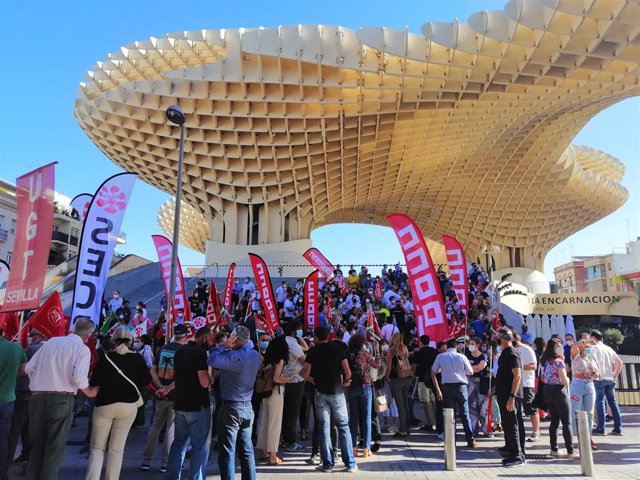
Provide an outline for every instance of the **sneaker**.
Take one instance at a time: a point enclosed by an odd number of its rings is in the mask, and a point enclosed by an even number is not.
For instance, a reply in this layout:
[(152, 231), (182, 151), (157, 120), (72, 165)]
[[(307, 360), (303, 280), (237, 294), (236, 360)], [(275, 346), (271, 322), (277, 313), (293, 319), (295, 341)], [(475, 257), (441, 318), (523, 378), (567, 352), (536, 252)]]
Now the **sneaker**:
[(573, 451), (567, 451), (567, 457), (568, 459), (572, 459), (579, 458), (579, 453), (578, 449), (574, 449)]
[(150, 469), (150, 465), (145, 463), (143, 463), (139, 468), (140, 471), (149, 471)]
[(470, 448), (476, 448), (478, 446), (478, 442), (474, 440), (467, 442), (467, 447)]
[(437, 439), (437, 440), (441, 441), (444, 441), (445, 437), (444, 438), (444, 433), (440, 433), (442, 434), (438, 434)]
[(422, 425), (424, 426), (420, 427), (420, 430), (429, 433), (435, 433), (436, 431), (435, 427), (426, 425)]
[(376, 453), (378, 452), (381, 447), (381, 443), (379, 442), (373, 442), (371, 446), (371, 452)]
[(595, 429), (592, 431), (592, 435), (597, 436), (605, 436), (607, 435), (603, 428), (601, 431), (600, 429)]
[(550, 455), (556, 457), (560, 455), (559, 449), (557, 448), (552, 448), (550, 452)]
[(166, 473), (167, 469), (167, 465), (162, 465), (159, 470), (160, 470), (161, 473)]
[(359, 470), (358, 469), (357, 465), (352, 466), (354, 467), (348, 467), (343, 470), (344, 472), (351, 473), (355, 473)]
[(521, 457), (514, 457), (512, 458), (508, 458), (503, 460), (502, 463), (503, 467), (509, 468), (514, 467), (520, 466), (525, 464), (525, 460)]
[(332, 468), (321, 464), (321, 465), (316, 466), (315, 470), (326, 473), (330, 473), (332, 472)]
[(539, 441), (541, 437), (539, 433), (533, 433), (528, 439), (527, 437), (527, 442), (535, 442)]
[(310, 465), (318, 465), (320, 461), (320, 459), (318, 455), (312, 455), (307, 459), (304, 462)]
[(623, 433), (619, 430), (613, 429), (610, 433), (610, 435), (617, 436), (623, 436)]
[(295, 442), (293, 444), (285, 445), (284, 448), (285, 451), (292, 452), (302, 451), (306, 449), (307, 448)]

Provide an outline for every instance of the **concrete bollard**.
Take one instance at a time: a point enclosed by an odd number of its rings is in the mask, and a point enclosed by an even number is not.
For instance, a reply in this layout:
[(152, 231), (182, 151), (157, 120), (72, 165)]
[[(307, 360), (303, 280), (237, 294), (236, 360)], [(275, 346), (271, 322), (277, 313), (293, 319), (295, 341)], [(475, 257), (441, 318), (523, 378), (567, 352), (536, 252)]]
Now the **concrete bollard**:
[(578, 425), (578, 436), (580, 453), (581, 469), (582, 476), (594, 477), (594, 470), (593, 457), (591, 445), (591, 433), (589, 429), (588, 414), (586, 411), (581, 410), (577, 411)]
[(448, 471), (456, 471), (456, 431), (455, 424), (454, 409), (448, 408), (444, 408), (444, 449), (445, 469)]

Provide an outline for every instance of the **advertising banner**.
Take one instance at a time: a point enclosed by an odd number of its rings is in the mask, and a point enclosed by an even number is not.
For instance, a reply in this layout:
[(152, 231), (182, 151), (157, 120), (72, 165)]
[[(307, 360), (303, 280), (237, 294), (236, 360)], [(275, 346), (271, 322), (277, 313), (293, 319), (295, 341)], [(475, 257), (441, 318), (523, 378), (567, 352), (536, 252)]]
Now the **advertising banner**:
[(74, 211), (75, 210), (78, 215), (80, 222), (84, 222), (87, 215), (88, 209), (91, 203), (93, 196), (87, 193), (83, 193), (78, 195), (71, 200), (70, 205)]
[(221, 312), (220, 301), (216, 287), (213, 278), (210, 285), (209, 293), (209, 297), (208, 301), (206, 314), (207, 326), (208, 326), (215, 330), (220, 330), (223, 325), (223, 320)]
[(15, 240), (8, 279), (1, 311), (6, 312), (34, 309), (39, 307), (46, 273), (53, 228), (53, 209), (55, 185), (55, 162), (39, 168), (20, 177), (16, 181), (17, 220)]
[(28, 322), (32, 328), (37, 329), (49, 338), (67, 335), (66, 329), (67, 327), (64, 316), (59, 293), (55, 291), (36, 312), (29, 318)]
[(224, 293), (223, 301), (223, 305), (226, 311), (230, 313), (232, 306), (232, 293), (234, 279), (234, 275), (236, 264), (232, 263), (230, 266), (227, 277)]
[(75, 281), (71, 317), (74, 323), (76, 316), (87, 316), (98, 326), (100, 317), (101, 303), (116, 242), (137, 175), (130, 173), (122, 173), (113, 176), (106, 180), (98, 189), (91, 202), (84, 222), (79, 249), (77, 272)]
[(414, 305), (418, 335), (428, 335), (433, 342), (445, 341), (449, 334), (448, 325), (445, 314), (444, 304), (441, 294), (435, 268), (423, 236), (416, 224), (411, 218), (403, 214), (394, 214), (386, 216), (397, 237), (407, 265), (410, 288)]
[(458, 240), (451, 236), (443, 235), (443, 243), (445, 248), (447, 260), (449, 268), (449, 275), (461, 310), (467, 318), (468, 312), (468, 295), (469, 289), (467, 268), (465, 255), (462, 247)]
[(8, 264), (2, 260), (0, 260), (0, 306), (4, 302), (4, 298), (6, 289), (7, 282), (10, 268)]
[(310, 248), (305, 252), (303, 253), (303, 257), (308, 260), (310, 264), (314, 266), (324, 277), (328, 279), (333, 275), (335, 268), (326, 258), (325, 256), (320, 253), (318, 249), (314, 248)]
[(272, 331), (275, 331), (280, 325), (275, 299), (272, 288), (270, 277), (267, 266), (260, 256), (252, 253), (248, 253), (256, 282), (256, 287), (260, 295), (260, 300), (265, 313), (266, 319)]
[(307, 328), (315, 328), (319, 326), (319, 319), (318, 315), (319, 311), (318, 285), (319, 279), (319, 274), (318, 270), (314, 270), (306, 279), (304, 286), (304, 300), (305, 322)]
[[(184, 314), (184, 319), (188, 320), (191, 318), (190, 311), (190, 307), (186, 290), (184, 279), (180, 262), (178, 257), (177, 262), (175, 285), (175, 294), (173, 302), (169, 302), (169, 321), (167, 324), (167, 338), (173, 337), (173, 328), (175, 324), (178, 310), (183, 310)], [(171, 263), (173, 246), (171, 241), (162, 235), (152, 235), (152, 239), (157, 251), (159, 261), (161, 270), (161, 274), (165, 287), (165, 295), (168, 300), (170, 296)]]

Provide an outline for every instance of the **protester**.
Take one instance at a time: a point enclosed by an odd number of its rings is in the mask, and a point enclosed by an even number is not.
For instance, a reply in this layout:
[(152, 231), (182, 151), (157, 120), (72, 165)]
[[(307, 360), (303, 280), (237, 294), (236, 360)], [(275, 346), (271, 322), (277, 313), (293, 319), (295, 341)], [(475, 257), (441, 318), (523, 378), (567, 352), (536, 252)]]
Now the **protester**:
[(474, 337), (469, 340), (467, 358), (472, 367), (473, 375), (468, 378), (468, 399), (471, 427), (474, 437), (481, 433), (486, 431), (486, 412), (484, 412), (484, 407), (486, 399), (486, 395), (481, 392), (482, 388), (481, 384), (488, 373), (488, 357), (481, 349), (482, 342), (479, 338)]
[[(175, 427), (174, 440), (170, 449), (165, 476), (165, 480), (176, 480), (180, 479), (188, 443), (191, 442), (191, 450), (189, 468), (190, 478), (200, 480), (206, 478), (206, 469), (208, 453), (208, 447), (207, 440), (211, 423), (211, 417), (209, 395), (209, 387), (211, 383), (211, 376), (208, 369), (206, 352), (202, 345), (211, 333), (209, 327), (203, 327), (196, 332), (195, 341), (189, 341), (176, 350), (174, 356), (174, 382), (161, 390), (165, 393), (175, 390), (174, 404), (175, 418)], [(185, 332), (180, 325), (176, 325), (179, 333)]]
[(598, 367), (600, 374), (600, 379), (595, 381), (596, 397), (597, 426), (593, 431), (593, 435), (605, 435), (605, 418), (606, 414), (605, 403), (605, 399), (609, 406), (613, 416), (614, 426), (610, 433), (618, 436), (622, 436), (622, 421), (615, 393), (616, 381), (623, 367), (623, 364), (616, 352), (608, 346), (603, 343), (603, 334), (598, 330), (591, 330), (590, 335), (594, 342), (592, 349), (592, 354)]
[[(305, 353), (309, 348), (303, 338), (303, 332), (300, 322), (296, 320), (292, 320), (287, 324), (286, 329), (287, 334), (285, 338), (288, 346), (288, 358), (284, 366), (283, 376), (292, 379), (284, 384), (284, 401), (282, 423), (282, 437), (284, 445), (284, 450), (292, 452), (304, 450), (303, 446), (296, 442), (296, 426), (298, 421), (301, 404), (304, 391), (304, 379), (299, 375), (304, 365)], [(287, 298), (291, 297), (290, 293)]]
[(254, 480), (256, 476), (254, 452), (251, 439), (252, 425), (254, 420), (251, 401), (260, 361), (260, 355), (254, 349), (249, 339), (250, 333), (246, 327), (238, 325), (223, 346), (212, 349), (208, 362), (211, 367), (220, 370), (220, 395), (222, 403), (218, 414), (217, 431), (219, 446), (218, 462), (221, 478), (225, 480), (233, 480), (235, 476), (235, 466), (236, 444), (239, 450), (238, 455), (241, 462), (242, 480)]
[[(447, 351), (437, 356), (432, 367), (431, 377), (438, 398), (444, 401), (444, 408), (456, 409), (460, 412), (468, 448), (473, 448), (478, 446), (474, 439), (469, 413), (468, 394), (467, 390), (468, 376), (474, 375), (473, 369), (467, 357), (457, 352), (456, 347), (457, 342), (454, 338), (447, 341)], [(441, 374), (442, 387), (436, 376), (437, 372)]]
[(561, 340), (552, 337), (548, 342), (540, 361), (542, 370), (541, 380), (544, 384), (543, 391), (543, 396), (551, 417), (549, 428), (551, 455), (558, 456), (559, 452), (557, 441), (557, 434), (560, 421), (568, 458), (574, 457), (574, 452), (572, 436), (571, 409), (568, 390), (569, 382), (564, 361), (564, 350)]
[[(516, 349), (520, 358), (522, 366), (522, 403), (523, 415), (529, 416), (532, 426), (532, 435), (526, 440), (529, 442), (537, 442), (540, 438), (540, 420), (537, 409), (532, 405), (535, 397), (535, 386), (536, 372), (538, 368), (537, 358), (533, 349), (523, 341), (519, 334), (514, 333), (514, 341), (513, 345)], [(526, 436), (524, 432), (524, 425), (519, 425), (520, 436)]]
[(19, 344), (10, 342), (0, 335), (0, 373), (0, 480), (5, 480), (9, 477), (7, 471), (12, 459), (8, 456), (9, 450), (8, 440), (16, 398), (16, 380), (18, 374), (24, 375), (25, 367), (27, 360), (25, 353)]
[(411, 363), (415, 365), (415, 373), (418, 380), (418, 397), (423, 406), (425, 423), (420, 429), (429, 433), (433, 433), (436, 431), (435, 406), (435, 394), (433, 384), (431, 377), (431, 370), (436, 357), (438, 353), (436, 349), (430, 346), (430, 338), (427, 334), (420, 337), (420, 348), (410, 354), (409, 359)]
[(73, 420), (73, 411), (76, 393), (79, 389), (89, 398), (95, 397), (95, 391), (89, 388), (88, 378), (91, 353), (85, 344), (95, 329), (94, 323), (87, 317), (78, 316), (75, 320), (72, 333), (67, 336), (50, 338), (38, 351), (27, 364), (25, 370), (29, 377), (32, 394), (29, 404), (30, 427), (29, 432), (32, 444), (32, 448), (27, 466), (26, 480), (47, 479), (56, 479), (62, 465), (66, 443)]
[(155, 411), (153, 421), (147, 436), (146, 445), (143, 454), (143, 463), (139, 468), (143, 471), (149, 471), (154, 452), (162, 429), (165, 428), (165, 432), (161, 457), (161, 462), (160, 472), (166, 473), (169, 451), (174, 439), (174, 427), (175, 413), (173, 405), (175, 398), (175, 392), (173, 388), (163, 390), (174, 383), (174, 358), (176, 350), (186, 343), (188, 330), (185, 325), (177, 325), (174, 330), (174, 336), (173, 341), (163, 346), (159, 351), (150, 370), (153, 385), (157, 390), (157, 397), (155, 403)]
[(521, 441), (520, 426), (522, 419), (521, 409), (522, 391), (521, 379), (522, 375), (522, 364), (518, 352), (512, 345), (514, 338), (513, 331), (502, 327), (499, 331), (500, 345), (500, 355), (497, 362), (497, 372), (495, 381), (496, 397), (499, 408), (502, 428), (504, 433), (505, 446), (500, 448), (500, 452), (504, 457), (502, 464), (506, 467), (514, 467), (525, 464), (525, 456), (523, 446)]
[(327, 342), (328, 330), (323, 327), (317, 327), (314, 332), (316, 344), (307, 354), (302, 375), (305, 379), (313, 383), (316, 389), (314, 401), (319, 421), (318, 427), (321, 433), (320, 442), (321, 464), (315, 468), (323, 472), (332, 472), (335, 464), (330, 436), (330, 418), (334, 421), (337, 428), (342, 458), (347, 472), (354, 472), (358, 470), (352, 450), (353, 446), (349, 426), (348, 412), (343, 388), (349, 387), (351, 380), (351, 373), (345, 351), (334, 342)]
[[(584, 339), (572, 345), (570, 351), (572, 377), (570, 387), (571, 413), (571, 417), (573, 428), (573, 434), (578, 436), (578, 430), (577, 411), (582, 410), (587, 413), (589, 430), (588, 431), (589, 436), (591, 437), (593, 426), (593, 412), (595, 405), (596, 393), (594, 381), (600, 379), (600, 373), (596, 362), (593, 356), (593, 343), (591, 339)], [(592, 439), (591, 444), (593, 450), (597, 449), (595, 444)]]
[(86, 480), (100, 480), (106, 450), (108, 453), (105, 472), (105, 480), (117, 480), (120, 476), (123, 454), (128, 434), (135, 419), (139, 405), (142, 401), (141, 392), (151, 381), (151, 376), (143, 358), (131, 350), (133, 339), (131, 332), (125, 326), (118, 328), (112, 337), (116, 351), (105, 354), (98, 362), (89, 382), (95, 401), (92, 423), (92, 434), (90, 444), (90, 453)]

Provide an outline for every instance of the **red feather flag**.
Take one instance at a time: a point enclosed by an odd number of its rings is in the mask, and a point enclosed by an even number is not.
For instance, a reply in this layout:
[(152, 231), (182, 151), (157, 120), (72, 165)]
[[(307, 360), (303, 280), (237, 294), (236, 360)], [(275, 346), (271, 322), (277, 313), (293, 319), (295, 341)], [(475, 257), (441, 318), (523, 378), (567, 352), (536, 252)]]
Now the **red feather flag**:
[(20, 329), (20, 320), (18, 314), (15, 312), (9, 312), (7, 313), (0, 313), (0, 329), (2, 329), (4, 338), (11, 341), (18, 333)]
[(220, 330), (224, 324), (224, 321), (221, 312), (220, 301), (216, 287), (213, 278), (210, 285), (209, 296), (206, 315), (207, 325), (214, 330)]

